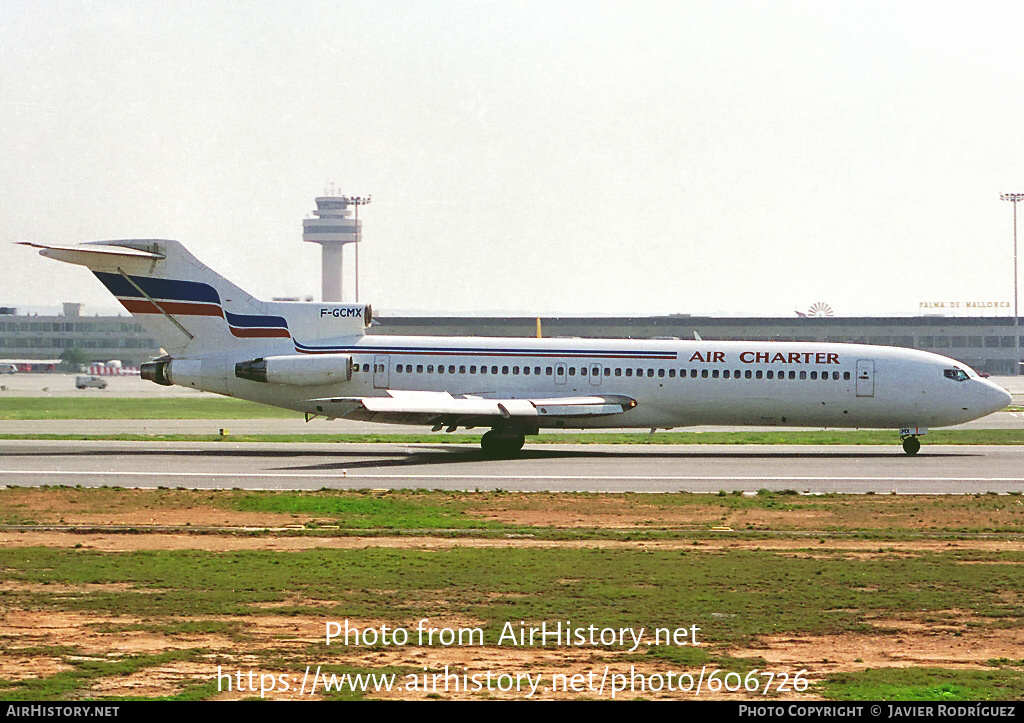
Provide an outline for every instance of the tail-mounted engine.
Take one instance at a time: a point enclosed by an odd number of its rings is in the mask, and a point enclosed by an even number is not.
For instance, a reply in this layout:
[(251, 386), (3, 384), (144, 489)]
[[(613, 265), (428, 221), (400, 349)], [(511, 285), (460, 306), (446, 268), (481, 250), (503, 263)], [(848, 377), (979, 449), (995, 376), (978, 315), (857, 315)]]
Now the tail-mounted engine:
[(291, 355), (266, 357), (235, 363), (235, 377), (256, 382), (302, 386), (324, 385), (349, 381), (352, 376), (353, 361), (351, 355), (335, 354), (324, 354), (320, 355)]

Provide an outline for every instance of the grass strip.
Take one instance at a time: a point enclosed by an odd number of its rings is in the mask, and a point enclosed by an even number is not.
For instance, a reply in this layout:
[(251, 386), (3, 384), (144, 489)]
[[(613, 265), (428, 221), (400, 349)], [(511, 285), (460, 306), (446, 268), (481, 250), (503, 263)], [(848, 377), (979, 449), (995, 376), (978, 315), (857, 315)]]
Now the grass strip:
[(954, 670), (939, 668), (890, 668), (886, 667), (831, 675), (821, 685), (819, 690), (827, 698), (835, 700), (922, 701), (998, 701), (1021, 700), (1024, 696), (1024, 671), (1006, 668), (987, 670)]
[[(881, 553), (868, 557), (832, 553), (803, 557), (766, 551), (651, 550), (594, 548), (460, 548), (430, 550), (382, 548), (291, 551), (138, 551), (118, 553), (46, 548), (0, 549), (0, 563), (8, 580), (33, 583), (58, 582), (78, 587), (132, 580), (132, 587), (75, 593), (12, 588), (2, 593), (5, 608), (91, 611), (130, 617), (175, 616), (178, 620), (215, 615), (318, 615), (378, 619), (382, 611), (392, 611), (395, 625), (448, 614), (479, 621), (487, 640), (496, 641), (506, 621), (576, 620), (601, 626), (699, 627), (707, 644), (748, 643), (757, 635), (866, 633), (898, 636), (900, 619), (919, 619), (959, 630), (1019, 627), (1024, 610), (1015, 597), (1024, 584), (1024, 552), (1006, 552), (996, 555), (968, 550), (920, 554), (912, 558)], [(949, 611), (967, 611), (969, 624)]]
[(233, 398), (122, 398), (112, 397), (90, 398), (58, 397), (6, 397), (0, 397), (0, 420), (97, 419), (227, 419), (302, 418), (302, 413)]

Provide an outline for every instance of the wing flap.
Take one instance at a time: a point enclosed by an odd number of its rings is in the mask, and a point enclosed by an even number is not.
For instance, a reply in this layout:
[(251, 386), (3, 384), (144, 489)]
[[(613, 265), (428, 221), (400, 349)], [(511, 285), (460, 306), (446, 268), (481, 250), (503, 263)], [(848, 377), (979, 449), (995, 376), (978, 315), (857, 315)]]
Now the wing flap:
[(388, 390), (388, 396), (370, 397), (339, 397), (308, 400), (327, 414), (329, 409), (336, 412), (331, 415), (387, 421), (413, 421), (419, 418), (425, 422), (435, 419), (471, 418), (475, 420), (550, 417), (572, 417), (605, 416), (619, 414), (636, 406), (635, 399), (621, 395), (527, 399), (493, 399), (476, 396), (454, 396), (446, 392), (406, 391)]

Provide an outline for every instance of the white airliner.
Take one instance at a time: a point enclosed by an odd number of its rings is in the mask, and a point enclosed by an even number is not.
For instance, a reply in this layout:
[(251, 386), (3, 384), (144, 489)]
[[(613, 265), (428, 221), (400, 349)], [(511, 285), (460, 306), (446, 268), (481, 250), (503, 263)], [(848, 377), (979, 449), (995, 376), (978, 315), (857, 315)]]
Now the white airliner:
[(433, 426), (433, 430), (482, 427), (491, 429), (482, 436), (482, 449), (490, 456), (513, 456), (522, 448), (525, 436), (546, 428), (668, 428), (696, 425), (763, 425), (899, 429), (905, 452), (915, 454), (926, 429), (963, 423), (999, 410), (1011, 402), (1009, 393), (953, 359), (922, 351), (879, 346), (809, 342), (767, 342), (446, 337), (364, 335), (371, 320), (370, 306), (329, 303), (266, 302), (258, 300), (202, 264), (178, 242), (169, 240), (116, 240), (67, 247), (32, 244), (45, 256), (87, 267), (155, 337), (168, 355), (143, 365), (142, 377), (163, 385), (176, 384), (325, 417)]

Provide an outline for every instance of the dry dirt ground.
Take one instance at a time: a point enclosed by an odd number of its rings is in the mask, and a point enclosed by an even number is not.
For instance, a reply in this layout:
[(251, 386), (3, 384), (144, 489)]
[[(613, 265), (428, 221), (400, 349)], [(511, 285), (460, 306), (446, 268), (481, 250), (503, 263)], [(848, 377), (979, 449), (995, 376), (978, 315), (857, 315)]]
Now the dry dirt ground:
[[(631, 666), (645, 674), (698, 670), (664, 661), (642, 660), (614, 650), (581, 648), (529, 649), (501, 647), (428, 648), (416, 646), (364, 649), (324, 647), (324, 617), (273, 613), (274, 604), (259, 604), (251, 615), (146, 618), (69, 610), (0, 609), (0, 679), (44, 678), (69, 669), (71, 659), (115, 660), (126, 655), (196, 649), (207, 651), (199, 660), (172, 661), (125, 675), (99, 678), (80, 696), (173, 696), (189, 684), (209, 682), (219, 669), (301, 677), (305, 666), (348, 664), (360, 668), (399, 667), (436, 673), (444, 669), (541, 674), (599, 674), (607, 667), (613, 672), (628, 673)], [(553, 541), (524, 538), (360, 537), (291, 536), (286, 530), (258, 536), (190, 533), (185, 527), (285, 526), (305, 523), (308, 518), (285, 514), (252, 513), (201, 506), (139, 509), (129, 498), (107, 510), (80, 511), (72, 493), (43, 496), (28, 490), (3, 499), (42, 521), (75, 525), (177, 526), (176, 531), (148, 532), (0, 530), (0, 548), (40, 546), (108, 551), (191, 549), (214, 551), (387, 547), (436, 549), (457, 546), (555, 546), (705, 550), (711, 555), (733, 549), (758, 549), (803, 556), (837, 551), (868, 556), (879, 552), (913, 555), (956, 548), (990, 551), (1024, 550), (1022, 540), (859, 540), (826, 536), (796, 539), (722, 539), (641, 541), (605, 540)], [(982, 626), (967, 611), (951, 610), (938, 615), (868, 620), (875, 632), (827, 636), (764, 635), (742, 648), (717, 647), (716, 654), (766, 660), (766, 670), (793, 673), (804, 668), (811, 684), (832, 673), (882, 667), (931, 666), (949, 668), (984, 668), (987, 660), (1024, 658), (1024, 630)], [(697, 506), (638, 509), (600, 498), (581, 512), (578, 508), (517, 509), (495, 506), (476, 511), (482, 518), (542, 526), (627, 528), (671, 524), (706, 524), (710, 514), (718, 523), (815, 524), (817, 511), (739, 510), (720, 521), (723, 509)], [(114, 589), (152, 595), (153, 590), (136, 590), (130, 585), (43, 585), (3, 579), (0, 569), (0, 592), (44, 592), (50, 595), (82, 595)], [(219, 632), (160, 632), (182, 622), (220, 622)], [(448, 692), (441, 698), (524, 698), (526, 693)], [(610, 697), (605, 694), (545, 691), (538, 698)], [(368, 695), (369, 698), (436, 698), (428, 691)], [(297, 680), (286, 693), (276, 689), (271, 697), (317, 699), (321, 694), (299, 694)], [(705, 688), (700, 698), (765, 698), (754, 693), (709, 693)], [(663, 690), (645, 697), (693, 699), (695, 693)], [(281, 608), (332, 602), (291, 599), (279, 604)], [(444, 619), (446, 626), (474, 626), (478, 620)], [(220, 692), (216, 698), (251, 697), (252, 692)], [(790, 690), (781, 697), (802, 700), (814, 695)], [(353, 626), (381, 626), (382, 620), (352, 620)], [(72, 645), (76, 656), (47, 650)], [(939, 512), (917, 510), (939, 522)], [(415, 619), (403, 623), (414, 629)]]
[[(1024, 530), (1024, 496), (925, 496), (865, 495), (854, 498), (775, 495), (772, 507), (722, 505), (709, 494), (710, 503), (669, 504), (658, 502), (658, 495), (646, 495), (644, 501), (633, 495), (566, 495), (551, 493), (458, 493), (445, 495), (446, 499), (466, 504), (465, 515), (485, 521), (511, 525), (565, 528), (640, 529), (707, 529), (709, 523), (738, 529), (805, 530), (829, 529), (859, 531), (866, 529), (941, 530), (1000, 528)], [(232, 506), (230, 498), (193, 490), (128, 490), (61, 488), (10, 488), (0, 490), (0, 508), (18, 512), (19, 517), (44, 524), (95, 525), (168, 525), (253, 527), (303, 525), (309, 522), (331, 522), (311, 515), (242, 511)], [(387, 493), (387, 499), (414, 499), (417, 493)]]
[[(591, 670), (628, 673), (631, 667), (645, 674), (700, 670), (664, 662), (635, 661), (626, 653), (599, 649), (530, 649), (489, 647), (430, 648), (414, 646), (365, 650), (332, 650), (322, 646), (324, 621), (320, 616), (274, 615), (265, 608), (260, 615), (146, 619), (78, 612), (7, 610), (0, 612), (0, 638), (13, 642), (0, 657), (0, 678), (11, 680), (47, 676), (72, 668), (62, 656), (31, 651), (47, 646), (74, 645), (77, 659), (114, 660), (122, 656), (201, 648), (206, 650), (205, 661), (173, 661), (129, 674), (101, 678), (88, 689), (87, 695), (145, 696), (149, 697), (175, 695), (187, 684), (208, 682), (218, 671), (237, 671), (301, 677), (304, 665), (349, 665), (360, 668), (400, 667), (434, 674), (444, 669), (542, 674), (547, 682), (556, 674), (586, 674)], [(723, 650), (731, 656), (765, 658), (765, 670), (794, 673), (805, 668), (807, 681), (813, 684), (831, 673), (882, 667), (932, 666), (951, 669), (984, 668), (987, 660), (1019, 656), (1024, 647), (1024, 631), (1013, 629), (982, 629), (961, 636), (973, 620), (961, 611), (950, 611), (941, 624), (912, 618), (871, 620), (880, 634), (847, 634), (837, 637), (776, 635), (761, 637), (749, 647)], [(232, 633), (178, 633), (167, 635), (155, 630), (186, 620), (230, 623)], [(322, 652), (282, 667), (268, 666), (258, 654), (272, 649), (280, 657), (299, 655), (319, 645)], [(299, 694), (297, 682), (288, 692), (274, 691), (272, 698), (317, 699), (320, 695)], [(700, 698), (764, 698), (740, 692), (716, 695), (705, 689)], [(370, 697), (430, 698), (429, 692), (395, 692)], [(694, 699), (694, 693), (665, 691), (648, 697)], [(354, 627), (380, 627), (385, 620), (349, 620)], [(538, 698), (580, 697), (576, 693), (544, 691)], [(473, 626), (478, 622), (454, 618), (443, 621), (446, 626)], [(233, 691), (217, 694), (218, 699), (250, 697), (252, 693)], [(492, 697), (523, 698), (523, 693), (493, 691)], [(480, 698), (480, 692), (444, 694), (452, 698)], [(815, 696), (790, 691), (781, 697), (811, 699)], [(133, 624), (147, 628), (138, 630), (124, 630)], [(406, 621), (413, 630), (417, 621)]]

